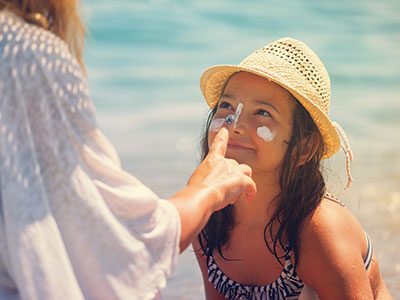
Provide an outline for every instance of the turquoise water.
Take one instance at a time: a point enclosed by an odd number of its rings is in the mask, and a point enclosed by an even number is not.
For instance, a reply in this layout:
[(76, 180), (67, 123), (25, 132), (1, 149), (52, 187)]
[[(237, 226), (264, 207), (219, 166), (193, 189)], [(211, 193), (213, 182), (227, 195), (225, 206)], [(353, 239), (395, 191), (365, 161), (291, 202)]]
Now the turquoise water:
[[(136, 175), (162, 197), (168, 197), (184, 185), (198, 161), (197, 144), (206, 111), (198, 85), (198, 79), (203, 69), (214, 64), (237, 63), (252, 51), (282, 36), (291, 36), (302, 40), (311, 46), (324, 62), (331, 76), (332, 86), (331, 116), (344, 127), (351, 141), (356, 160), (352, 167), (355, 183), (349, 192), (342, 192), (345, 179), (343, 155), (337, 155), (326, 164), (333, 170), (327, 176), (333, 191), (345, 201), (371, 235), (384, 277), (395, 298), (400, 298), (400, 260), (395, 245), (400, 243), (400, 53), (400, 2), (396, 0), (320, 1), (313, 0), (269, 1), (162, 1), (106, 1), (84, 0), (84, 10), (89, 30), (86, 54), (91, 92), (96, 105), (101, 126), (115, 145), (126, 169)], [(203, 299), (202, 279), (191, 253), (187, 251), (181, 258), (175, 272), (163, 294), (164, 299)]]

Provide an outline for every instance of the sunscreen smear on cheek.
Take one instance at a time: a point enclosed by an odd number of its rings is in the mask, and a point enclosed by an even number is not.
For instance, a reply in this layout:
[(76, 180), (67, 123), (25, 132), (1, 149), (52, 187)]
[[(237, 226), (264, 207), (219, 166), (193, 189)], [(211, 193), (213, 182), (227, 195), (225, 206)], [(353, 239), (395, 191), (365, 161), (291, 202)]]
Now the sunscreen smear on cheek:
[(275, 133), (270, 130), (267, 126), (257, 127), (257, 135), (266, 142), (269, 142), (273, 140), (275, 136)]
[(213, 119), (210, 124), (209, 129), (209, 131), (219, 131), (219, 130), (223, 125), (225, 122), (225, 118), (216, 118), (218, 119)]

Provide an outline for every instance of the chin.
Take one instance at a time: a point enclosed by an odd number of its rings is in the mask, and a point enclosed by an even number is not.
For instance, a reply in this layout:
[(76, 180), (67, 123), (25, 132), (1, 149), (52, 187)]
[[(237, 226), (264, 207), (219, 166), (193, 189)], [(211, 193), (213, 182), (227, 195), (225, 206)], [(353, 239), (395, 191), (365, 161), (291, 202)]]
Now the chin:
[(229, 153), (228, 150), (225, 156), (226, 158), (235, 160), (236, 161), (240, 164), (246, 164), (250, 166), (251, 168), (254, 164), (254, 162), (253, 161), (249, 159), (247, 155), (240, 155), (236, 153)]

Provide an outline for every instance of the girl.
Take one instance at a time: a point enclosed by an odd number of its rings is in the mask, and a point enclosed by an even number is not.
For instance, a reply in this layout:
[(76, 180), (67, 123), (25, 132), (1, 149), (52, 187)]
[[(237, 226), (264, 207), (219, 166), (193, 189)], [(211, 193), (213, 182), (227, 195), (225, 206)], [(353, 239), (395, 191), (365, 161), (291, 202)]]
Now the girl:
[(302, 292), (316, 292), (321, 299), (354, 299), (391, 298), (381, 276), (370, 240), (356, 219), (339, 200), (327, 193), (324, 179), (320, 170), (321, 159), (330, 157), (341, 147), (340, 138), (342, 138), (345, 151), (349, 186), (352, 180), (348, 163), (352, 160), (352, 153), (344, 132), (338, 124), (331, 121), (328, 116), (330, 100), (330, 81), (326, 69), (313, 51), (303, 43), (291, 38), (283, 38), (272, 43), (250, 55), (237, 66), (232, 65), (214, 66), (204, 72), (201, 79), (201, 90), (211, 110), (203, 140), (203, 157), (206, 155), (218, 129), (223, 126), (229, 128), (230, 134), (226, 156), (251, 166), (258, 193), (252, 202), (242, 200), (213, 214), (206, 226), (193, 244), (203, 277), (207, 299), (298, 299)]

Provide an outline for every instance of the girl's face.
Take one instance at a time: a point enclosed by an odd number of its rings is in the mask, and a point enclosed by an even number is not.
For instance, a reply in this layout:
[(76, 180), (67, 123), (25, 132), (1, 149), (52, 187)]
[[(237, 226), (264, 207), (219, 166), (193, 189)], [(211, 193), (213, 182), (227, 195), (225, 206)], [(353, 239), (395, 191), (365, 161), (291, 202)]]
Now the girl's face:
[[(239, 72), (232, 76), (226, 86), (217, 105), (218, 106), (209, 129), (209, 133), (208, 144), (211, 145), (219, 128), (222, 124), (228, 128), (230, 132), (230, 136), (226, 153), (226, 157), (234, 159), (240, 163), (245, 163), (252, 167), (254, 174), (259, 173), (278, 173), (284, 157), (291, 134), (292, 122), (292, 112), (295, 103), (291, 94), (279, 85), (264, 78), (247, 72)], [(230, 125), (223, 121), (226, 117), (236, 113), (237, 120)]]

